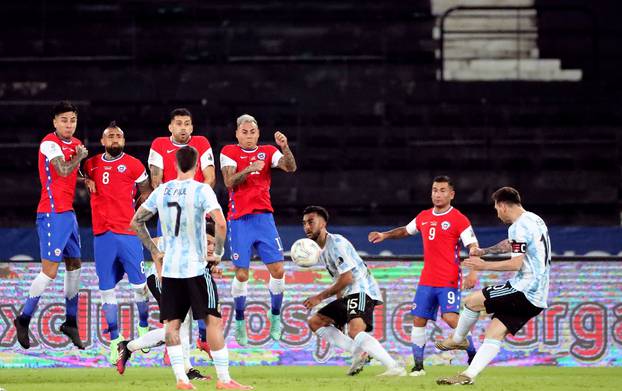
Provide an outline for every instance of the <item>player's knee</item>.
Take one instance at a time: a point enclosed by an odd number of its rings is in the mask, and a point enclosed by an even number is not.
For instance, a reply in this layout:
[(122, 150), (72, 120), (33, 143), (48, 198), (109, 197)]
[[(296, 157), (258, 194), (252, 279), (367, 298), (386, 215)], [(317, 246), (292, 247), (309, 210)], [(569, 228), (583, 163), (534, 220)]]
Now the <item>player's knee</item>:
[(354, 339), (359, 333), (364, 332), (365, 332), (367, 327), (365, 323), (362, 319), (358, 318), (351, 320), (348, 325), (348, 334), (350, 338)]
[(482, 309), (483, 303), (481, 299), (477, 293), (476, 293), (468, 295), (464, 300), (464, 303), (465, 307), (473, 311), (478, 311)]
[(144, 284), (131, 284), (133, 292), (134, 292), (134, 301), (137, 302), (141, 302), (148, 301), (148, 296), (146, 283), (142, 283)]
[(418, 316), (414, 316), (413, 321), (413, 325), (416, 327), (425, 327), (427, 324), (428, 319), (424, 318)]
[(272, 278), (279, 279), (283, 279), (285, 273), (284, 270), (283, 262), (275, 262), (277, 263), (270, 264), (269, 269), (270, 274)]
[(58, 271), (59, 263), (54, 262), (45, 260), (43, 260), (42, 263), (42, 272), (48, 277), (53, 280), (56, 278)]
[(76, 270), (81, 268), (81, 260), (78, 258), (65, 258), (64, 261), (65, 261), (66, 269), (67, 271), (71, 271)]
[(325, 326), (325, 322), (320, 318), (317, 316), (311, 316), (313, 317), (309, 318), (307, 322), (310, 329), (313, 332), (317, 331), (320, 328)]
[(114, 287), (113, 289), (103, 290), (100, 291), (101, 296), (102, 300), (102, 304), (107, 304), (116, 305), (117, 303), (116, 293)]
[(248, 269), (239, 268), (237, 269), (236, 270), (236, 279), (240, 282), (244, 282), (248, 281), (249, 276), (249, 272)]

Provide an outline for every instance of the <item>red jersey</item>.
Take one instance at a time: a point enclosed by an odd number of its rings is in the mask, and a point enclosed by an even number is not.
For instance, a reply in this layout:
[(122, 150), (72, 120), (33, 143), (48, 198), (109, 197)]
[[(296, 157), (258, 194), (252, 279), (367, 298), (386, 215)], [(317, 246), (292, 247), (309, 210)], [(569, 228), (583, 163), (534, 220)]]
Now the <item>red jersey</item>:
[(199, 157), (197, 164), (197, 168), (194, 179), (202, 183), (204, 182), (204, 176), (202, 171), (209, 166), (214, 166), (214, 159), (212, 149), (210, 144), (206, 137), (202, 136), (192, 136), (187, 144), (179, 144), (173, 141), (171, 137), (158, 137), (152, 143), (148, 159), (148, 164), (153, 165), (163, 170), (163, 175), (162, 184), (177, 178), (175, 154), (177, 150), (185, 146), (189, 145), (197, 149)]
[(256, 160), (262, 160), (266, 162), (263, 169), (259, 172), (255, 172), (248, 175), (245, 181), (239, 185), (229, 189), (229, 203), (228, 220), (237, 219), (245, 215), (268, 212), (273, 212), (270, 197), (271, 173), (271, 169), (277, 166), (280, 159), (283, 155), (275, 146), (269, 145), (259, 145), (253, 150), (245, 150), (238, 145), (227, 145), (221, 150), (220, 159), (221, 169), (228, 166), (236, 167), (236, 173), (243, 170)]
[(405, 227), (412, 236), (417, 232), (421, 233), (424, 251), (424, 265), (420, 279), (419, 284), (435, 287), (448, 287), (459, 288), (461, 283), (461, 276), (459, 252), (460, 248), (458, 243), (460, 240), (465, 247), (477, 241), (470, 222), (467, 217), (451, 206), (447, 211), (439, 214), (434, 212), (433, 208), (420, 212), (415, 219)]
[(78, 170), (77, 166), (68, 176), (64, 177), (60, 176), (50, 162), (57, 157), (62, 157), (64, 161), (70, 161), (72, 157), (76, 155), (76, 147), (83, 144), (76, 138), (72, 137), (70, 141), (63, 140), (57, 136), (55, 132), (53, 132), (44, 137), (40, 145), (38, 157), (38, 164), (39, 176), (42, 189), (40, 199), (36, 213), (48, 213), (52, 212), (59, 213), (73, 210), (73, 205)]
[(87, 160), (84, 167), (85, 175), (96, 182), (96, 192), (90, 195), (91, 201), (93, 233), (97, 235), (110, 231), (117, 234), (136, 235), (130, 228), (130, 223), (135, 213), (134, 198), (136, 194), (136, 184), (148, 179), (144, 166), (139, 160), (127, 154), (123, 153), (118, 157), (112, 160), (106, 160), (102, 153)]

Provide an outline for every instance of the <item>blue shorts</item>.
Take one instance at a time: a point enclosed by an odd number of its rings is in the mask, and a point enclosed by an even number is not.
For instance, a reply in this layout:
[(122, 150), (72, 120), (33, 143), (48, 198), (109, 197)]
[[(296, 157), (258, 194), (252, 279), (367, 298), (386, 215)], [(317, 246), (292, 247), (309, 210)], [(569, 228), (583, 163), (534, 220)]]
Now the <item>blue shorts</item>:
[(272, 213), (257, 214), (245, 215), (238, 219), (229, 221), (228, 228), (228, 238), (231, 256), (234, 265), (239, 268), (249, 268), (253, 247), (265, 265), (268, 264), (283, 261), (283, 248), (281, 240), (277, 231)]
[(37, 213), (36, 224), (39, 238), (40, 252), (40, 258), (59, 263), (63, 258), (81, 258), (79, 229), (75, 214), (72, 210), (67, 212), (57, 213), (52, 212), (48, 213)]
[(142, 245), (140, 241), (136, 236), (119, 234), (108, 232), (94, 237), (94, 247), (96, 271), (99, 281), (99, 290), (106, 290), (113, 289), (122, 278), (127, 272), (129, 283), (137, 285), (145, 283), (146, 279), (144, 271), (144, 263)]
[(411, 312), (412, 315), (423, 318), (435, 321), (436, 319), (439, 306), (441, 310), (441, 314), (448, 313), (459, 313), (460, 308), (461, 294), (459, 288), (443, 287), (435, 287), (423, 285), (419, 285), (416, 291)]

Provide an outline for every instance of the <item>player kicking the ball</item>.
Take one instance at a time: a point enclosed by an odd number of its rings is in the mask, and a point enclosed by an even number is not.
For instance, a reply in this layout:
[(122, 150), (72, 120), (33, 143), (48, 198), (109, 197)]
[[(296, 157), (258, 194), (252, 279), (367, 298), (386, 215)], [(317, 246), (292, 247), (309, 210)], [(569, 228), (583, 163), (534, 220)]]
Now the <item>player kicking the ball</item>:
[[(320, 310), (308, 320), (309, 327), (316, 335), (353, 354), (354, 360), (348, 374), (353, 375), (360, 372), (369, 355), (382, 363), (388, 369), (381, 376), (406, 376), (406, 369), (393, 359), (377, 340), (367, 332), (373, 331), (373, 315), (374, 307), (382, 303), (382, 297), (377, 283), (350, 242), (341, 235), (332, 234), (327, 231), (328, 212), (321, 206), (308, 206), (303, 213), (303, 228), (307, 237), (315, 241), (322, 249), (320, 260), (334, 279), (334, 284), (321, 292), (305, 300), (303, 304), (310, 309), (333, 296), (339, 297)], [(348, 336), (341, 331), (347, 323), (348, 329)]]
[[(547, 305), (551, 256), (551, 249), (547, 226), (539, 216), (522, 208), (519, 192), (510, 187), (503, 187), (496, 191), (492, 196), (499, 219), (510, 226), (508, 230), (508, 239), (503, 241), (492, 247), (484, 249), (474, 248), (470, 251), (471, 257), (465, 262), (465, 266), (478, 270), (503, 271), (517, 271), (516, 275), (504, 284), (486, 287), (480, 291), (472, 293), (465, 298), (465, 305), (460, 315), (458, 324), (453, 335), (435, 345), (442, 350), (465, 349), (466, 345), (465, 337), (479, 319), (480, 311), (485, 310), (487, 314), (492, 314), (492, 319), (486, 331), (484, 341), (468, 368), (460, 374), (450, 377), (437, 379), (437, 385), (464, 385), (473, 384), (475, 378), (494, 358), (498, 354), (503, 340), (507, 334), (515, 335), (528, 321), (538, 315)], [(478, 256), (511, 252), (511, 259), (498, 261), (484, 261)]]

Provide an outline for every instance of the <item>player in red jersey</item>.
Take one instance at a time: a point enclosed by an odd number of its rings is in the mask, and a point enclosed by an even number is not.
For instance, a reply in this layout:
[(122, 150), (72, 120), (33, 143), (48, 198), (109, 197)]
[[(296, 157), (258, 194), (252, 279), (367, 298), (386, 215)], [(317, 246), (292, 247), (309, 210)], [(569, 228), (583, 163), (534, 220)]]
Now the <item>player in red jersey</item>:
[[(431, 199), (434, 207), (419, 213), (408, 225), (385, 232), (370, 232), (368, 238), (371, 243), (379, 243), (386, 239), (398, 239), (421, 233), (424, 250), (424, 265), (414, 300), (411, 313), (414, 317), (411, 334), (412, 350), (415, 364), (411, 371), (411, 376), (425, 375), (423, 364), (424, 350), (426, 341), (425, 328), (428, 320), (435, 320), (440, 305), (442, 319), (452, 328), (456, 328), (460, 309), (462, 277), (460, 268), (459, 241), (468, 249), (478, 247), (477, 240), (468, 218), (450, 205), (455, 195), (454, 187), (449, 177), (440, 176), (433, 179)], [(470, 290), (478, 281), (475, 270), (465, 277), (464, 288)], [(468, 352), (470, 362), (475, 354), (475, 350), (470, 335)]]
[(108, 331), (110, 338), (110, 349), (109, 360), (112, 365), (116, 364), (118, 354), (116, 345), (125, 339), (118, 331), (118, 307), (115, 288), (126, 272), (133, 292), (139, 315), (139, 336), (148, 333), (148, 299), (142, 245), (135, 233), (129, 226), (135, 212), (135, 199), (137, 187), (143, 200), (151, 193), (151, 188), (145, 168), (139, 160), (123, 152), (125, 143), (124, 132), (113, 121), (103, 132), (101, 142), (105, 149), (105, 153), (99, 154), (87, 160), (84, 166), (84, 173), (90, 179), (86, 181), (91, 194), (91, 202), (96, 272), (98, 277), (103, 309), (108, 326)]
[(187, 145), (193, 146), (199, 152), (199, 159), (195, 176), (195, 180), (208, 184), (213, 188), (215, 185), (215, 170), (213, 152), (210, 144), (207, 138), (203, 136), (192, 136), (193, 129), (192, 118), (190, 111), (184, 108), (177, 108), (172, 111), (170, 115), (170, 123), (168, 127), (172, 137), (159, 137), (154, 140), (151, 146), (148, 161), (151, 177), (152, 186), (154, 189), (162, 183), (165, 183), (176, 178), (175, 154), (178, 149)]
[[(170, 113), (170, 122), (168, 128), (171, 133), (171, 137), (159, 137), (154, 140), (151, 146), (148, 161), (153, 189), (166, 182), (177, 178), (175, 154), (178, 149), (187, 145), (193, 146), (199, 153), (195, 180), (208, 184), (214, 189), (215, 183), (215, 173), (214, 158), (212, 148), (207, 138), (203, 136), (192, 136), (193, 131), (192, 114), (187, 108), (177, 108)], [(210, 354), (210, 348), (207, 342), (206, 327), (202, 319), (198, 321), (199, 338), (196, 343), (198, 348)], [(160, 224), (158, 219), (157, 236), (161, 236)]]
[(244, 312), (246, 304), (248, 273), (253, 247), (269, 269), (270, 275), (269, 288), (271, 300), (270, 332), (272, 339), (279, 341), (282, 329), (280, 315), (284, 289), (283, 247), (273, 219), (273, 210), (270, 199), (271, 169), (277, 167), (287, 172), (295, 172), (296, 163), (285, 135), (277, 131), (274, 136), (275, 140), (281, 151), (271, 145), (258, 145), (259, 133), (258, 124), (254, 117), (244, 114), (237, 119), (236, 137), (238, 141), (238, 145), (227, 145), (221, 150), (220, 161), (225, 184), (229, 191), (229, 209), (228, 213), (229, 229), (228, 239), (236, 272), (231, 289), (235, 304), (236, 338), (239, 344), (245, 346), (248, 342)]
[(53, 124), (55, 131), (45, 136), (40, 145), (38, 162), (40, 182), (42, 187), (41, 196), (37, 210), (37, 228), (40, 241), (40, 254), (42, 265), (42, 270), (33, 281), (21, 314), (14, 322), (19, 343), (25, 349), (30, 348), (30, 343), (28, 327), (32, 316), (36, 309), (41, 295), (50, 282), (56, 278), (60, 262), (64, 260), (66, 267), (65, 277), (66, 319), (60, 328), (61, 332), (69, 337), (74, 345), (81, 349), (85, 349), (78, 334), (77, 317), (78, 296), (81, 265), (80, 241), (77, 220), (72, 206), (73, 202), (79, 164), (89, 153), (78, 139), (73, 137), (77, 126), (77, 109), (70, 102), (62, 101), (53, 108)]

